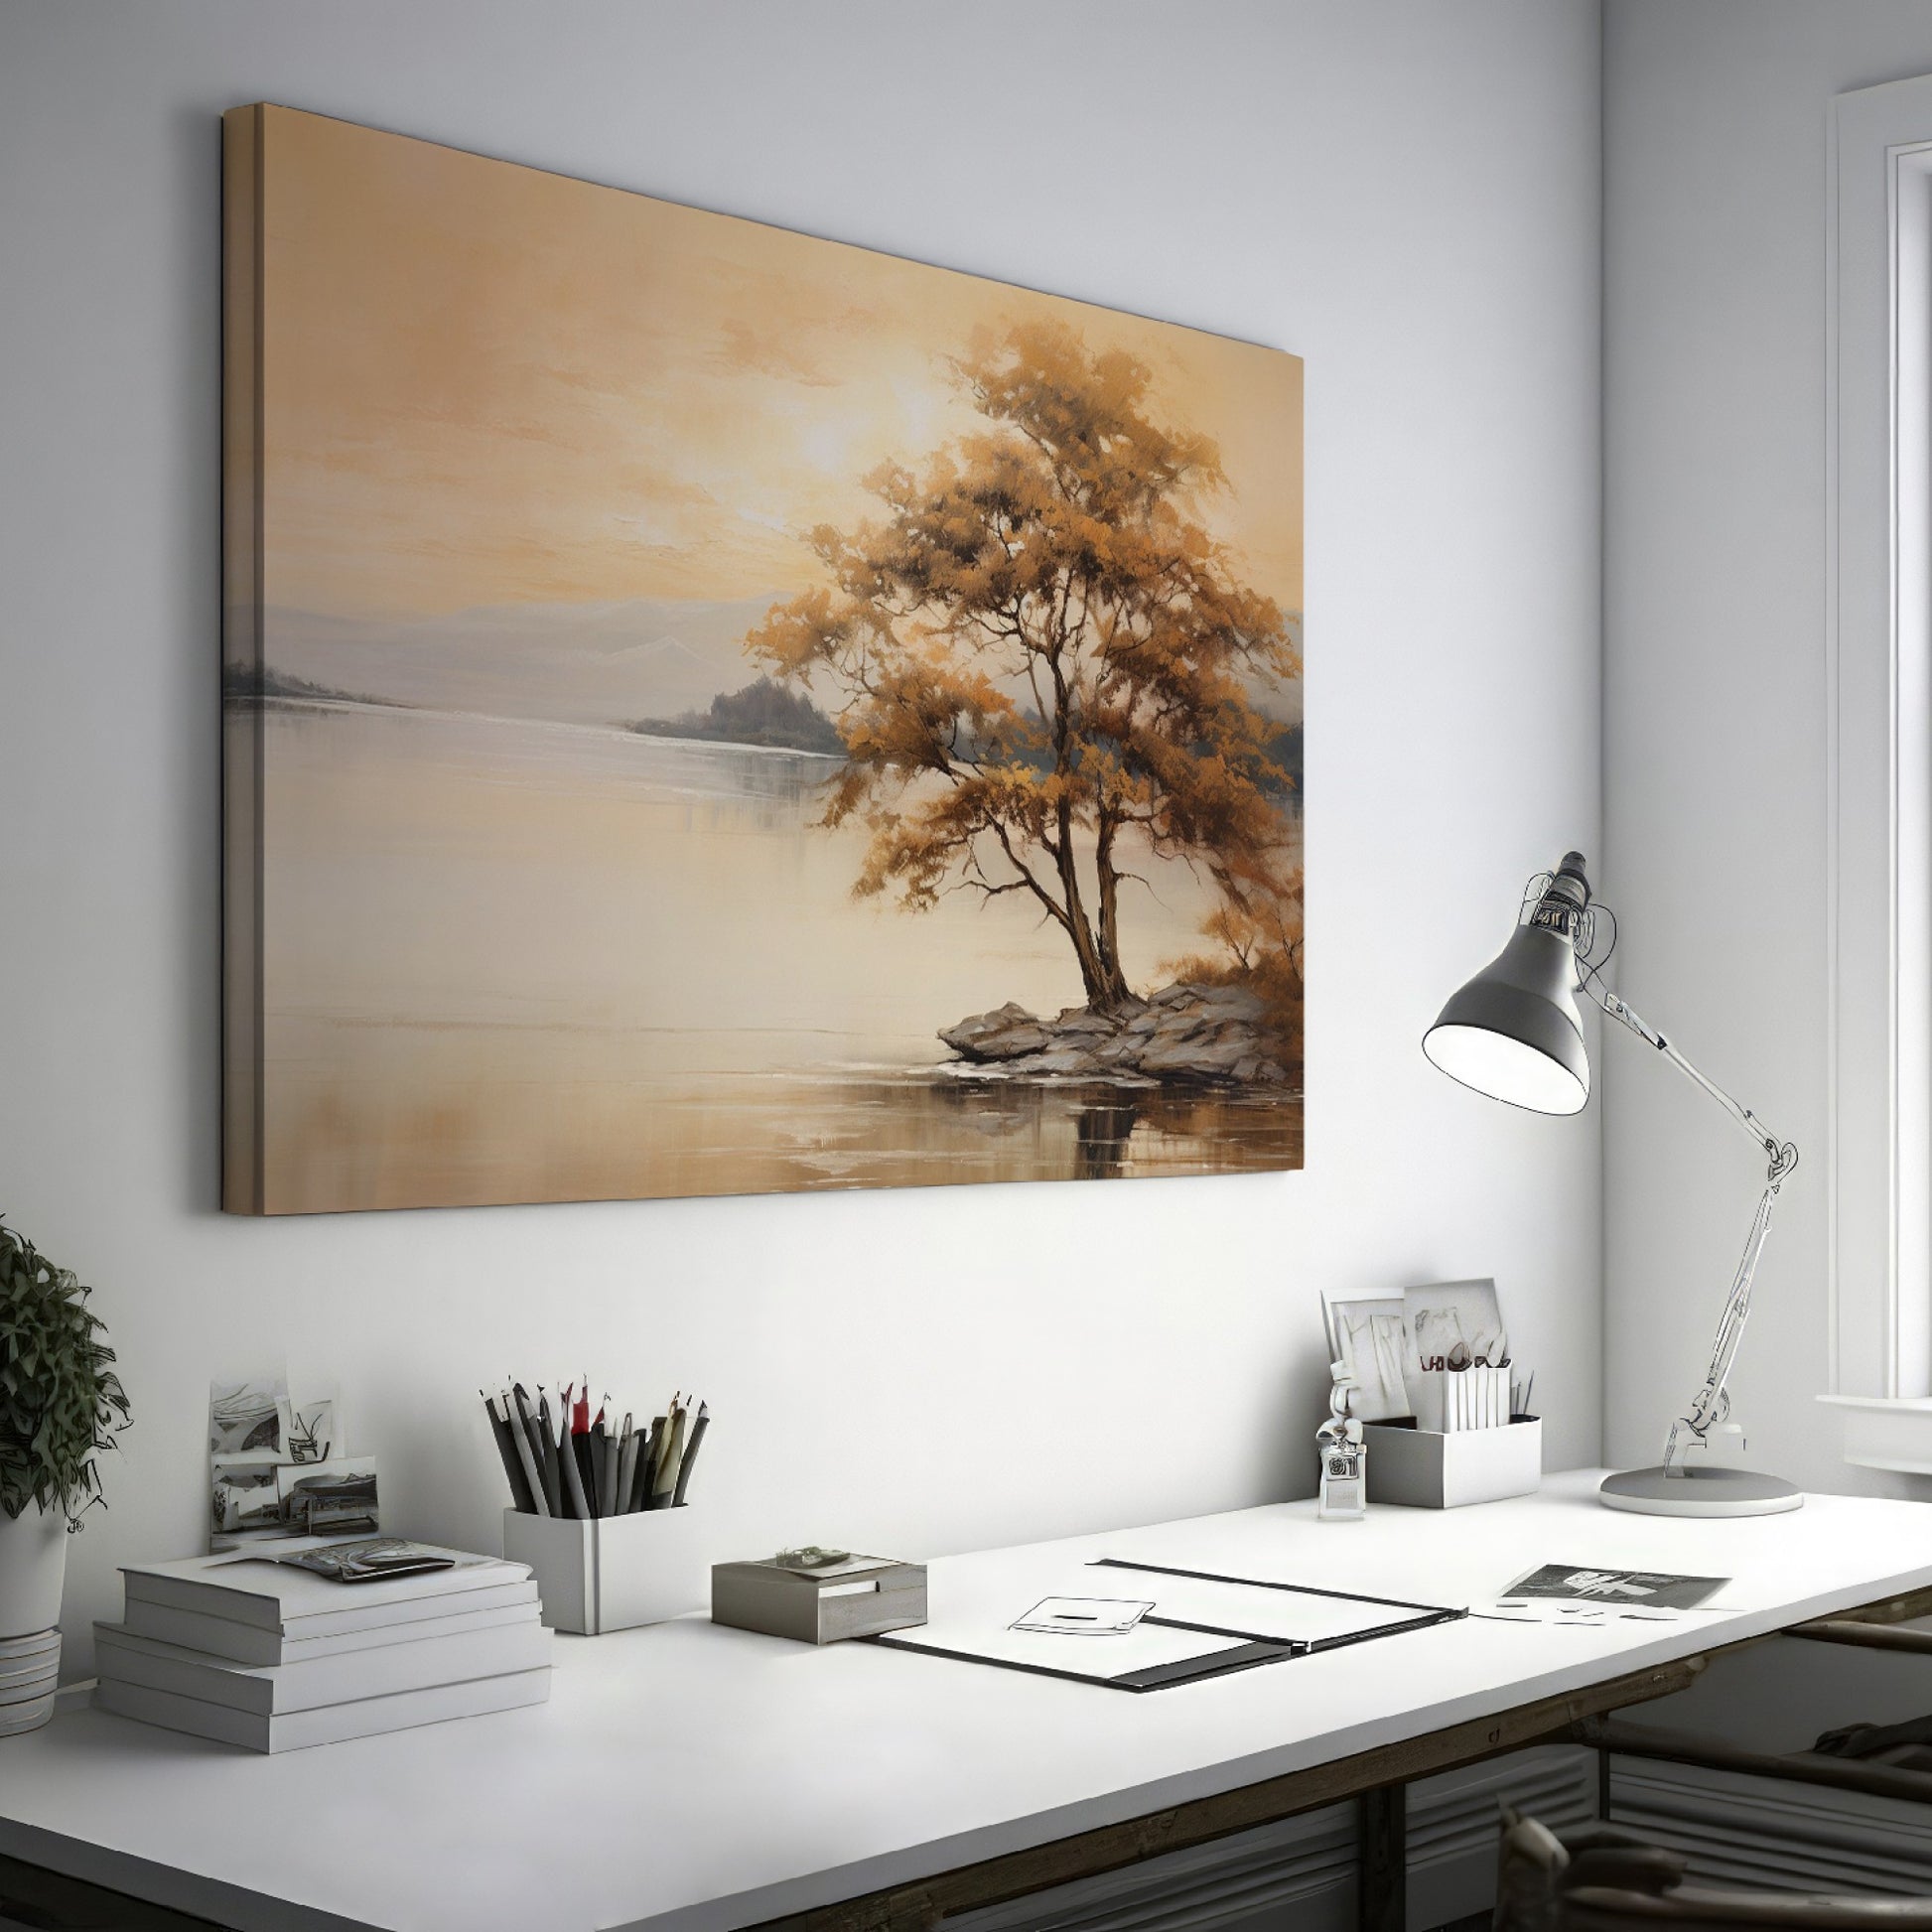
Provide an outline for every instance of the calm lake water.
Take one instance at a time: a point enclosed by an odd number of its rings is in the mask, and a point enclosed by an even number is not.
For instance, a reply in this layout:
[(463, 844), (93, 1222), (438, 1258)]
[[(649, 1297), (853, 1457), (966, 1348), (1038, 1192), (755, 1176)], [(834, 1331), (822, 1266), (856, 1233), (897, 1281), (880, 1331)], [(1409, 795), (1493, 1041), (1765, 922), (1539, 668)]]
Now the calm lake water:
[[(1009, 897), (984, 905), (961, 894), (924, 916), (851, 897), (865, 833), (814, 827), (831, 759), (600, 730), (335, 704), (270, 706), (265, 725), (266, 1168), (270, 1205), (279, 1211), (1225, 1172), (1301, 1165), (1301, 1098), (1157, 1092), (969, 1077), (951, 1069), (936, 1030), (1010, 999), (1046, 1014), (1082, 1000), (1065, 943)], [(1162, 963), (1193, 950), (1206, 897), (1184, 868), (1145, 866), (1155, 888), (1123, 901), (1130, 978), (1148, 988), (1165, 982)]]

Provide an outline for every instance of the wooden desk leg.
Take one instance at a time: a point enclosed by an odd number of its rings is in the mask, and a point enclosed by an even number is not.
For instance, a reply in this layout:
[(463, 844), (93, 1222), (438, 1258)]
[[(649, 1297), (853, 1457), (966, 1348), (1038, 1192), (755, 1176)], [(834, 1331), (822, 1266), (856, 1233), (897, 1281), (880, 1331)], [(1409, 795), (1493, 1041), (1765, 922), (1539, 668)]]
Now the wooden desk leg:
[(1406, 1785), (1395, 1783), (1364, 1791), (1358, 1799), (1358, 1883), (1357, 1924), (1360, 1932), (1406, 1932)]

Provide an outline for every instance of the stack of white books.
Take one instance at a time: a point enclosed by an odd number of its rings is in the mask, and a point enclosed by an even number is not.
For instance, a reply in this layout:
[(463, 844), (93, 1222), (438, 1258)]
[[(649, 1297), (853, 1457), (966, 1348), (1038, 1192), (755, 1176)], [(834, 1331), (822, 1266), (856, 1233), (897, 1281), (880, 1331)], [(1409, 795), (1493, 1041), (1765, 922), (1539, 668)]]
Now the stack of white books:
[(451, 1567), (345, 1584), (292, 1565), (283, 1558), (328, 1545), (328, 1539), (292, 1539), (267, 1558), (255, 1550), (124, 1568), (124, 1620), (96, 1623), (97, 1706), (137, 1720), (265, 1752), (278, 1752), (543, 1702), (548, 1698), (553, 1633), (541, 1624), (537, 1587), (526, 1565), (447, 1551)]

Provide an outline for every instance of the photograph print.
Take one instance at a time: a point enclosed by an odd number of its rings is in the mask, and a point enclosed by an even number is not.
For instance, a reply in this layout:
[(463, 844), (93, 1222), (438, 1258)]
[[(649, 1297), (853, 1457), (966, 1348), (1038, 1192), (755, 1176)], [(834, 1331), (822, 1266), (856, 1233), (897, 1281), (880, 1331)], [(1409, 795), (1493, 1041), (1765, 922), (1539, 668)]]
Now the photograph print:
[(1289, 1170), (1303, 1165), (1303, 365), (1296, 355), (278, 107), (226, 116), (226, 1206), (253, 1213)]
[(277, 1463), (254, 1460), (235, 1462), (215, 1461), (211, 1467), (211, 1504), (210, 1531), (213, 1536), (278, 1529), (283, 1517)]
[(1728, 1581), (1725, 1578), (1545, 1564), (1517, 1579), (1506, 1594), (1510, 1599), (1548, 1599), (1577, 1602), (1602, 1602), (1661, 1609), (1691, 1609), (1705, 1602)]
[(321, 1465), (284, 1465), (276, 1472), (282, 1515), (294, 1534), (359, 1535), (371, 1533), (380, 1528), (377, 1467), (374, 1457), (361, 1457)]

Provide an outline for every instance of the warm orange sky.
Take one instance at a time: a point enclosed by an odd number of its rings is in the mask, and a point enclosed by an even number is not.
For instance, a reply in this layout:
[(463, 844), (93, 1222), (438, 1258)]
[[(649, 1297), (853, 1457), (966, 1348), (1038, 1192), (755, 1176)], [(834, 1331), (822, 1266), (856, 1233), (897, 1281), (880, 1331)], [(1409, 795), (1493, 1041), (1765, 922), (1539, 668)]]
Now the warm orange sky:
[(983, 423), (954, 392), (944, 358), (963, 350), (974, 329), (1050, 315), (1079, 329), (1091, 349), (1125, 347), (1154, 370), (1156, 416), (1216, 438), (1233, 488), (1199, 506), (1210, 527), (1240, 550), (1253, 582), (1292, 612), (1302, 609), (1302, 360), (1289, 354), (280, 108), (266, 116), (266, 592), (270, 604), (351, 616), (431, 615), (487, 605), (680, 597), (724, 600), (794, 591), (823, 580), (800, 535), (817, 521), (848, 525), (878, 511), (858, 480), (887, 457), (918, 465), (937, 444)]

